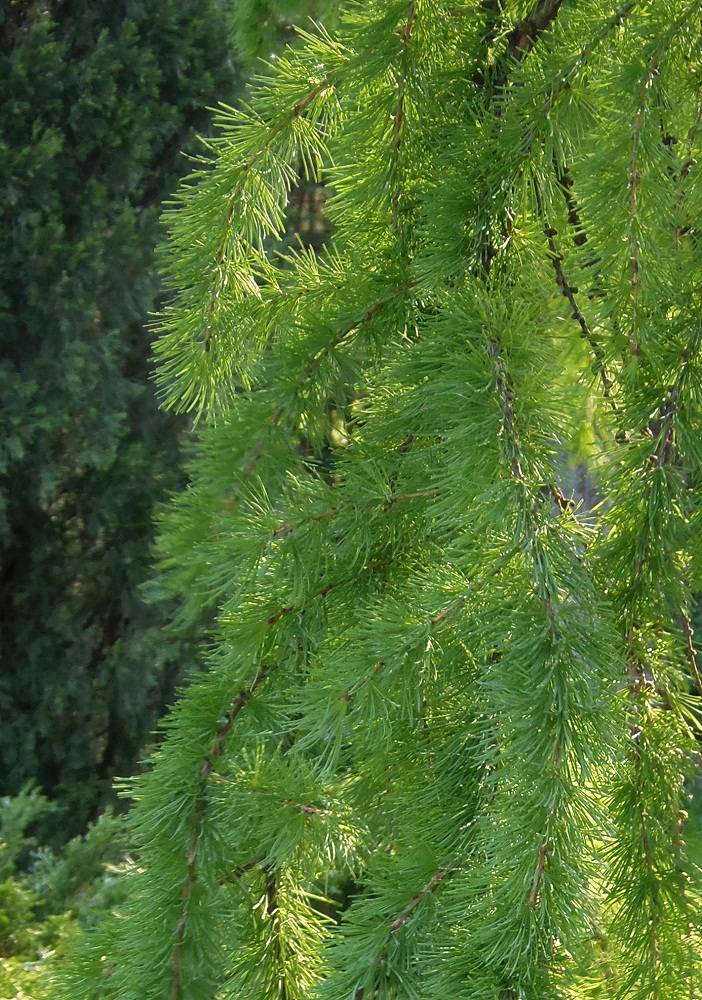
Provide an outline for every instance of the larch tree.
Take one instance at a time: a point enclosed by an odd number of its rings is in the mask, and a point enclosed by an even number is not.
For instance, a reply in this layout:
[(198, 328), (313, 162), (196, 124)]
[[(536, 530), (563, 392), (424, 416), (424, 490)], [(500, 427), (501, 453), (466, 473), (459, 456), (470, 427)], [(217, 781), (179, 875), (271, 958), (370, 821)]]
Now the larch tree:
[[(702, 43), (700, 3), (626, 0), (369, 0), (346, 6), (337, 34), (316, 30), (264, 76), (244, 110), (222, 109), (214, 165), (197, 172), (168, 211), (171, 245), (165, 265), (171, 295), (156, 346), (163, 399), (201, 418), (188, 486), (161, 523), (160, 564), (186, 618), (216, 606), (207, 673), (189, 687), (172, 713), (152, 769), (133, 786), (136, 854), (128, 904), (78, 949), (54, 995), (149, 1000), (544, 1000), (587, 997), (665, 1000), (700, 998), (699, 884), (686, 852), (686, 776), (695, 768), (696, 700), (702, 690), (691, 621), (700, 579), (700, 462), (702, 458), (702, 279), (700, 154)], [(300, 170), (327, 185), (332, 238), (322, 250), (279, 249), (288, 198)], [(570, 495), (568, 461), (580, 441), (600, 500), (593, 512)]]

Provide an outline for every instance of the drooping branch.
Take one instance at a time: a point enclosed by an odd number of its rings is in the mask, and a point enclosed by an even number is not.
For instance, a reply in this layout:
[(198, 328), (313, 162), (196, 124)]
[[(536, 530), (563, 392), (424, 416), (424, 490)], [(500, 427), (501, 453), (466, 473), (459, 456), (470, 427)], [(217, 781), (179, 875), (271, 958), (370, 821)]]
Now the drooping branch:
[[(372, 304), (360, 318), (342, 327), (331, 340), (312, 357), (307, 366), (297, 378), (296, 389), (300, 390), (312, 376), (319, 365), (335, 348), (360, 327), (370, 322), (384, 308), (417, 284), (413, 281), (396, 288), (388, 295)], [(265, 439), (272, 429), (278, 426), (286, 413), (284, 405), (278, 405), (271, 415), (270, 420), (261, 430), (242, 471), (246, 479), (252, 475), (265, 451)], [(292, 422), (289, 418), (283, 425), (288, 433), (294, 429)]]
[(510, 457), (512, 473), (517, 480), (524, 482), (525, 478), (521, 463), (521, 449), (515, 425), (515, 412), (514, 407), (515, 397), (511, 385), (511, 381), (506, 370), (504, 362), (499, 353), (499, 342), (493, 338), (489, 344), (488, 352), (495, 365), (496, 385), (502, 409), (503, 417), (502, 423), (504, 436), (512, 453)]
[[(456, 868), (446, 867), (440, 867), (425, 886), (416, 894), (412, 898), (399, 916), (389, 925), (387, 934), (388, 940), (408, 923), (418, 905), (428, 896), (433, 894), (444, 878), (454, 872)], [(373, 961), (373, 969), (385, 960), (386, 948), (381, 948)], [(366, 989), (362, 987), (354, 995), (354, 1000), (364, 1000), (366, 993)]]
[(175, 925), (175, 943), (171, 960), (171, 1000), (179, 1000), (182, 995), (181, 961), (186, 929), (186, 916), (188, 904), (197, 878), (197, 851), (203, 828), (207, 806), (207, 790), (208, 782), (217, 761), (223, 753), (226, 738), (235, 720), (271, 671), (271, 667), (262, 667), (256, 674), (247, 688), (241, 690), (228, 709), (209, 746), (201, 768), (198, 791), (193, 812), (192, 829), (186, 857), (186, 874), (182, 889), (181, 900)]
[(211, 284), (208, 303), (205, 311), (206, 321), (204, 344), (205, 354), (210, 352), (212, 339), (211, 322), (222, 287), (223, 280), (222, 267), (225, 261), (226, 249), (230, 236), (231, 225), (238, 211), (241, 211), (241, 201), (247, 176), (271, 147), (275, 141), (325, 90), (335, 86), (338, 80), (338, 72), (327, 76), (323, 81), (312, 88), (301, 100), (296, 103), (278, 123), (270, 128), (268, 133), (253, 154), (241, 165), (238, 179), (229, 198), (229, 203), (224, 219), (224, 231), (215, 253), (216, 279)]
[(605, 41), (612, 31), (621, 26), (641, 0), (627, 0), (605, 23), (600, 31), (596, 33), (584, 47), (568, 68), (560, 74), (542, 108), (542, 112), (545, 116), (551, 111), (557, 99), (570, 88), (572, 77), (587, 65), (590, 57), (600, 44)]
[(441, 867), (430, 880), (412, 899), (407, 905), (401, 914), (394, 920), (389, 929), (390, 934), (395, 934), (408, 922), (417, 906), (425, 897), (433, 892), (439, 884), (453, 869), (446, 867)]
[(544, 230), (548, 243), (551, 260), (556, 276), (556, 282), (571, 307), (573, 319), (577, 321), (581, 329), (581, 336), (589, 344), (603, 387), (604, 394), (613, 410), (617, 412), (618, 408), (612, 396), (613, 382), (609, 374), (603, 348), (592, 332), (588, 324), (575, 296), (579, 293), (577, 287), (570, 285), (563, 271), (563, 257), (557, 248), (554, 237), (559, 233), (547, 221), (544, 226)]

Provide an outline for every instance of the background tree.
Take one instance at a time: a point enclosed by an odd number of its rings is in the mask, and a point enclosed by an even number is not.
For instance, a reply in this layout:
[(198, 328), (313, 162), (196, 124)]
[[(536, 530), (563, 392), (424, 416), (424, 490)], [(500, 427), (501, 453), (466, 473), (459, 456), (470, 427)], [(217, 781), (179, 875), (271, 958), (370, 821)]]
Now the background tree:
[[(700, 4), (518, 1), (371, 0), (348, 8), (337, 40), (322, 31), (260, 84), (248, 110), (221, 112), (216, 167), (185, 188), (170, 215), (169, 300), (158, 346), (162, 392), (175, 411), (194, 410), (204, 425), (189, 484), (163, 521), (159, 558), (187, 617), (220, 606), (206, 674), (188, 689), (171, 715), (152, 772), (138, 779), (132, 826), (140, 850), (121, 919), (106, 922), (66, 966), (55, 996), (276, 1000), (438, 997), (503, 1000), (590, 996), (679, 1000), (700, 995), (699, 888), (687, 855), (684, 773), (692, 768), (698, 674), (690, 598), (700, 587), (701, 333), (698, 300), (702, 263), (694, 221), (700, 212)], [(266, 253), (281, 238), (288, 195), (300, 165), (332, 188), (333, 244), (322, 252)], [(585, 423), (603, 504), (597, 518), (577, 508), (562, 491), (564, 446)]]
[(142, 746), (193, 651), (163, 633), (169, 610), (147, 607), (138, 591), (150, 567), (153, 507), (179, 485), (179, 422), (157, 410), (148, 380), (150, 345), (143, 325), (158, 302), (159, 285), (153, 262), (161, 203), (188, 164), (180, 152), (209, 120), (208, 106), (217, 96), (232, 95), (242, 82), (229, 51), (226, 7), (215, 0), (170, 3), (4, 3), (0, 44), (1, 134), (0, 347), (0, 636), (2, 664), (0, 683), (0, 790), (16, 794), (29, 777), (37, 779), (66, 809), (51, 826), (65, 835), (82, 830), (117, 773), (131, 773)]
[[(162, 293), (153, 260), (162, 202), (188, 167), (182, 149), (199, 150), (193, 134), (209, 129), (208, 104), (240, 95), (254, 55), (270, 54), (293, 34), (290, 19), (320, 12), (310, 2), (240, 3), (200, 0), (179, 4), (159, 1), (155, 4), (6, 3), (2, 11), (3, 175), (1, 257), (3, 444), (0, 450), (0, 647), (3, 663), (0, 699), (7, 722), (0, 740), (3, 792), (17, 793), (28, 778), (36, 779), (65, 807), (67, 819), (52, 825), (67, 835), (81, 831), (99, 803), (109, 799), (111, 777), (132, 772), (141, 749), (183, 674), (194, 667), (196, 631), (178, 638), (164, 634), (170, 607), (148, 607), (139, 591), (149, 572), (154, 507), (182, 482), (179, 436), (184, 423), (158, 412), (149, 381), (151, 337), (144, 328)], [(292, 224), (318, 231), (315, 194), (301, 190)]]

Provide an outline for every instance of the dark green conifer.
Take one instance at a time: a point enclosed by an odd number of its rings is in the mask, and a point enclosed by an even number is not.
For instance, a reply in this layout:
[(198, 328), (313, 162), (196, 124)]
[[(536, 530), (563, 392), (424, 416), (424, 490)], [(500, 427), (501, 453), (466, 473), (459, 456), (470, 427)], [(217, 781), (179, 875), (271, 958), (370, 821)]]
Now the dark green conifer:
[(81, 832), (117, 774), (129, 773), (193, 650), (164, 635), (168, 609), (148, 608), (137, 590), (150, 571), (153, 507), (180, 485), (177, 420), (158, 412), (149, 383), (150, 337), (143, 327), (160, 294), (153, 256), (162, 201), (188, 166), (181, 152), (209, 120), (208, 104), (235, 91), (241, 82), (230, 57), (226, 11), (216, 0), (177, 2), (6, 2), (0, 14), (0, 541), (0, 792), (15, 793), (32, 777), (65, 808), (50, 824), (52, 836)]

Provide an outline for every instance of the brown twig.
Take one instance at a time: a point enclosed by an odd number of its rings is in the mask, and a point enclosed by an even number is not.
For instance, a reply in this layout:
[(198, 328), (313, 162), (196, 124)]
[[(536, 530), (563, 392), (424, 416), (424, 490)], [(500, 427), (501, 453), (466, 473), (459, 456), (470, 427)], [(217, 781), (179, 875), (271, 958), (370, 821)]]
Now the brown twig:
[(558, 235), (557, 230), (546, 222), (544, 226), (544, 232), (547, 239), (551, 258), (556, 277), (556, 282), (560, 289), (563, 296), (567, 299), (572, 311), (572, 318), (578, 322), (581, 330), (581, 336), (589, 345), (596, 362), (598, 372), (603, 385), (604, 395), (608, 400), (613, 410), (617, 413), (618, 409), (612, 397), (613, 382), (607, 369), (605, 355), (602, 347), (594, 336), (583, 314), (575, 297), (578, 292), (577, 287), (570, 285), (565, 276), (563, 269), (563, 257), (556, 245), (554, 237)]
[(511, 387), (511, 381), (499, 352), (499, 342), (494, 338), (489, 344), (488, 352), (495, 365), (497, 391), (501, 400), (503, 416), (503, 429), (513, 451), (511, 462), (512, 472), (515, 478), (521, 482), (526, 481), (520, 460), (521, 449), (515, 426), (514, 393)]
[(647, 431), (656, 442), (651, 458), (658, 467), (663, 467), (670, 464), (674, 456), (674, 441), (675, 423), (679, 410), (679, 401), (690, 367), (691, 357), (695, 357), (699, 351), (702, 338), (702, 330), (698, 329), (689, 347), (682, 350), (681, 365), (674, 383), (667, 387), (665, 397), (658, 410), (657, 419), (658, 427), (651, 420), (647, 426)]
[(410, 282), (394, 290), (391, 294), (376, 302), (367, 310), (365, 314), (345, 327), (327, 344), (314, 355), (306, 368), (299, 377), (298, 382), (301, 385), (309, 379), (323, 358), (332, 351), (348, 336), (361, 326), (371, 321), (380, 310), (416, 284), (416, 282)]
[(299, 803), (292, 799), (283, 799), (283, 804), (287, 806), (293, 807), (306, 815), (319, 816), (329, 815), (329, 810), (327, 810), (312, 806), (303, 803)]
[[(356, 580), (358, 576), (350, 576), (330, 583), (307, 597), (307, 600), (314, 600), (318, 598), (325, 598), (328, 594), (337, 589)], [(299, 603), (292, 603), (281, 608), (265, 620), (266, 626), (273, 626), (282, 618), (296, 611), (302, 610), (303, 605)], [(382, 559), (368, 565), (363, 566), (361, 572), (367, 571), (374, 572), (386, 565), (386, 560)]]
[[(340, 503), (335, 507), (316, 515), (298, 524), (286, 523), (279, 525), (273, 532), (271, 537), (275, 539), (286, 536), (298, 528), (306, 526), (311, 523), (317, 523), (334, 517), (348, 508), (348, 504)], [(387, 511), (396, 505), (414, 499), (419, 499), (438, 495), (438, 488), (429, 488), (404, 494), (393, 494), (383, 503), (383, 509)], [(373, 499), (363, 502), (363, 506), (370, 506), (376, 504), (377, 500)]]
[[(332, 340), (317, 352), (297, 379), (299, 389), (312, 375), (324, 357), (332, 351), (352, 333), (362, 325), (372, 320), (379, 311), (402, 294), (416, 285), (417, 281), (411, 281), (395, 289), (391, 293), (368, 308), (364, 315), (341, 329)], [(247, 463), (242, 472), (247, 478), (252, 475), (265, 450), (265, 445), (261, 440), (264, 434), (270, 433), (271, 428), (279, 424), (285, 414), (285, 409), (284, 405), (279, 405), (271, 415), (270, 423), (265, 426), (258, 436), (257, 442), (250, 453)], [(290, 430), (290, 419), (287, 424)]]
[(539, 35), (548, 28), (558, 15), (562, 0), (540, 0), (533, 9), (530, 15), (521, 21), (508, 37), (508, 50), (511, 57), (516, 61), (523, 59), (533, 47)]
[(493, 577), (502, 571), (520, 550), (522, 546), (515, 546), (501, 558), (497, 560), (491, 569), (477, 580), (462, 594), (448, 606), (430, 620), (429, 624), (432, 628), (443, 623)]
[[(456, 869), (441, 866), (430, 880), (410, 901), (399, 916), (391, 923), (388, 929), (388, 936), (394, 935), (406, 924), (421, 901), (435, 891), (437, 887), (444, 878)], [(386, 951), (384, 946), (374, 957), (372, 969), (386, 959)], [(361, 987), (354, 993), (354, 1000), (363, 1000), (366, 994), (365, 987)]]
[(417, 906), (425, 897), (433, 892), (442, 880), (452, 869), (445, 867), (441, 867), (430, 880), (412, 899), (405, 908), (402, 913), (391, 925), (389, 930), (390, 934), (394, 934), (407, 923)]
[(693, 679), (699, 695), (702, 696), (702, 679), (699, 672), (694, 644), (694, 635), (690, 619), (685, 611), (682, 611), (682, 617), (685, 636), (687, 657), (689, 662)]
[[(692, 154), (697, 133), (702, 122), (702, 104), (700, 104), (693, 124), (688, 132), (687, 141), (687, 157), (680, 170), (677, 182), (681, 189), (675, 208), (676, 215), (681, 211), (685, 202), (686, 192), (682, 186), (688, 177), (691, 170), (697, 165), (697, 161)], [(687, 227), (676, 227), (674, 231), (674, 248), (679, 250), (680, 240), (683, 233), (687, 231)]]
[(376, 663), (373, 668), (366, 673), (361, 679), (354, 684), (348, 687), (340, 699), (349, 704), (354, 696), (365, 686), (365, 684), (384, 669), (386, 665), (386, 661), (381, 660)]
[(265, 871), (266, 907), (266, 912), (269, 917), (273, 917), (279, 909), (277, 883), (274, 870), (269, 865)]
[[(344, 509), (344, 504), (340, 504), (335, 507), (321, 513), (313, 516), (301, 524), (304, 526), (311, 523), (318, 523), (324, 520), (334, 517)], [(292, 532), (301, 525), (296, 525), (287, 523), (279, 526), (272, 532), (272, 538), (280, 538)]]
[(574, 232), (573, 237), (573, 245), (582, 246), (586, 244), (588, 239), (578, 209), (577, 203), (572, 193), (573, 180), (568, 167), (560, 167), (554, 156), (553, 165), (557, 183), (565, 203), (567, 214), (567, 219)]
[[(393, 121), (392, 143), (396, 158), (399, 162), (400, 151), (403, 143), (403, 129), (405, 121), (405, 106), (407, 83), (409, 75), (409, 45), (412, 35), (417, 15), (417, 5), (416, 0), (412, 0), (409, 6), (405, 23), (398, 33), (402, 41), (402, 52), (400, 62), (400, 70), (397, 85), (397, 106)], [(403, 184), (401, 179), (392, 195), (392, 214), (395, 227), (399, 228), (399, 208), (403, 193)]]
[(542, 107), (542, 114), (547, 115), (551, 111), (558, 97), (568, 90), (571, 85), (570, 81), (576, 72), (586, 66), (589, 58), (597, 47), (605, 40), (611, 32), (621, 25), (638, 4), (640, 0), (627, 0), (612, 16), (603, 26), (601, 30), (593, 36), (574, 61), (568, 70), (561, 75)]
[(252, 859), (236, 868), (229, 875), (218, 880), (218, 885), (224, 885), (231, 882), (235, 879), (237, 880), (250, 871), (262, 864), (264, 858), (262, 857)]
[[(500, 65), (494, 77), (492, 88), (492, 97), (496, 99), (504, 90), (508, 80), (509, 74), (515, 63), (521, 62), (528, 54), (537, 42), (538, 38), (558, 15), (562, 0), (539, 0), (528, 16), (519, 22), (513, 30), (507, 35), (507, 52)], [(501, 108), (495, 107), (495, 116), (499, 118), (501, 114)]]
[(561, 513), (570, 513), (574, 511), (577, 505), (574, 500), (567, 498), (559, 487), (555, 485), (553, 485), (548, 488), (548, 492)]
[(548, 836), (544, 836), (542, 842), (539, 853), (536, 871), (532, 879), (530, 892), (528, 900), (528, 904), (531, 909), (535, 911), (537, 904), (540, 890), (540, 886), (544, 876), (546, 863), (549, 851), (549, 841)]
[[(661, 54), (657, 53), (648, 67), (646, 77), (641, 84), (639, 94), (639, 102), (632, 133), (632, 151), (629, 175), (630, 194), (629, 199), (629, 212), (633, 226), (638, 214), (638, 196), (641, 177), (638, 167), (646, 95), (651, 83), (657, 74)], [(640, 354), (640, 346), (638, 330), (639, 302), (639, 290), (641, 286), (639, 253), (640, 245), (635, 235), (630, 233), (629, 242), (630, 246), (632, 273), (631, 283), (632, 291), (632, 317), (633, 327), (631, 343), (632, 354), (636, 357)]]

